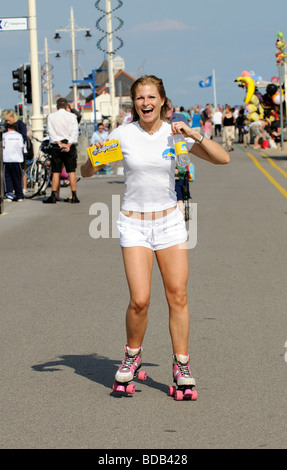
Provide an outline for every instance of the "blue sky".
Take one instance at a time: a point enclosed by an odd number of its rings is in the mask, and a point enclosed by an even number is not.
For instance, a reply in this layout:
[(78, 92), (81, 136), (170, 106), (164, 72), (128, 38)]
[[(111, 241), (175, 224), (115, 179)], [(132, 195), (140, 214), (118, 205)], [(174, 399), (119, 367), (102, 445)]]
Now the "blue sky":
[[(233, 82), (243, 70), (252, 71), (266, 80), (277, 74), (275, 57), (277, 32), (282, 31), (286, 41), (287, 0), (278, 0), (273, 4), (268, 0), (242, 0), (238, 2), (234, 0), (205, 0), (200, 2), (192, 0), (123, 0), (123, 5), (114, 13), (124, 21), (123, 27), (116, 33), (124, 40), (124, 45), (117, 53), (125, 59), (126, 72), (136, 78), (139, 72), (157, 75), (163, 79), (167, 93), (175, 105), (189, 107), (199, 103), (213, 102), (213, 88), (200, 89), (198, 81), (204, 79), (215, 70), (217, 104), (243, 104), (244, 91)], [(94, 27), (101, 14), (95, 7), (95, 0), (36, 0), (38, 36), (38, 48), (40, 52), (44, 50), (44, 38), (47, 37), (50, 51), (59, 51), (62, 57), (60, 61), (54, 60), (55, 53), (50, 53), (50, 61), (53, 66), (53, 92), (67, 96), (71, 82), (71, 69), (69, 55), (63, 53), (71, 49), (70, 33), (61, 33), (62, 39), (58, 44), (53, 39), (55, 30), (69, 26), (71, 5), (74, 9), (75, 23), (80, 28), (87, 28), (91, 30), (92, 38), (89, 42), (84, 38), (85, 32), (77, 32), (76, 37), (76, 47), (79, 51), (79, 63), (84, 75), (101, 65), (105, 54), (97, 48), (97, 43), (102, 34)], [(12, 89), (12, 71), (18, 68), (20, 64), (29, 62), (29, 31), (0, 32), (1, 61), (0, 66), (1, 85), (0, 90), (0, 109), (10, 108), (19, 102), (19, 94)], [(14, 0), (1, 4), (0, 18), (28, 16), (28, 0)], [(44, 54), (39, 54), (39, 63), (44, 64)], [(118, 0), (111, 0), (112, 6), (118, 5)], [(105, 0), (101, 0), (100, 6), (105, 7)], [(113, 24), (117, 26), (117, 21), (113, 19)]]

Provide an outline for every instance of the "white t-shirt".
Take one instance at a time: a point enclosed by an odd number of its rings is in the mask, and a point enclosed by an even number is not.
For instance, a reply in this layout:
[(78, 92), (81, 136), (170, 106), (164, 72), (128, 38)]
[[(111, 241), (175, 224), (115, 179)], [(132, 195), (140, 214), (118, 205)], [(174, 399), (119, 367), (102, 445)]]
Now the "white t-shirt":
[[(137, 121), (119, 127), (110, 132), (109, 139), (118, 139), (123, 155), (123, 163), (125, 179), (125, 191), (122, 205), (122, 209), (130, 211), (147, 212), (152, 212), (161, 211), (176, 206), (177, 200), (175, 189), (175, 154), (173, 138), (171, 135), (171, 125), (163, 121), (161, 128), (151, 136), (141, 128)], [(187, 146), (189, 151), (194, 143), (193, 139), (186, 139)]]
[(48, 116), (48, 132), (50, 139), (52, 143), (63, 140), (69, 140), (67, 142), (72, 144), (77, 143), (78, 137), (78, 124), (76, 116), (74, 113), (69, 112), (62, 108), (53, 113)]
[(10, 130), (3, 134), (3, 162), (8, 163), (20, 163), (24, 161), (23, 154), (24, 142), (21, 134), (15, 131)]
[(220, 111), (216, 111), (213, 115), (212, 117), (212, 121), (215, 125), (219, 125), (222, 124), (222, 113)]

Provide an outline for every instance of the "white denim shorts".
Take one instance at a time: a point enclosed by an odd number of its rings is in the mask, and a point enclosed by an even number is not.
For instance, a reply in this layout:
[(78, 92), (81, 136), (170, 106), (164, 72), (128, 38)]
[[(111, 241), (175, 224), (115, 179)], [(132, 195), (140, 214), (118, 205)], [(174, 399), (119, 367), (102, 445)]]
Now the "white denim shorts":
[(185, 242), (187, 239), (187, 233), (184, 218), (182, 213), (177, 206), (176, 209), (166, 216), (155, 220), (141, 220), (126, 216), (120, 212), (117, 224), (120, 236), (120, 247), (144, 246), (155, 251), (167, 248), (171, 246)]

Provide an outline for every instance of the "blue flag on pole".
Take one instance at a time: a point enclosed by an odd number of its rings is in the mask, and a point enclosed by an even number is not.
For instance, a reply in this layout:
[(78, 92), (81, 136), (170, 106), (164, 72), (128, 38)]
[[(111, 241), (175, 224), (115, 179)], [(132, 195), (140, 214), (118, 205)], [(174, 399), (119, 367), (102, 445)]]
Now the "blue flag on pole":
[(205, 80), (201, 80), (199, 83), (199, 86), (203, 88), (212, 86), (212, 75), (208, 76)]

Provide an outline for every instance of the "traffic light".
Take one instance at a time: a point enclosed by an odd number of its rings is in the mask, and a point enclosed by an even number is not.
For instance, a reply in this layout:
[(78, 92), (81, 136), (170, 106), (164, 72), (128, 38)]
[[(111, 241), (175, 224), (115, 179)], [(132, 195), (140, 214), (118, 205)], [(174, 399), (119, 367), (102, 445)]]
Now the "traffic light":
[(30, 65), (26, 65), (24, 73), (25, 77), (26, 76), (24, 84), (25, 88), (24, 93), (25, 91), (25, 96), (27, 104), (31, 104), (32, 102), (32, 97), (31, 78), (31, 69)]
[(13, 89), (21, 93), (24, 92), (24, 67), (22, 66), (17, 69), (12, 71), (12, 75), (13, 79), (16, 79), (16, 82), (13, 82)]
[(16, 115), (21, 116), (23, 116), (23, 105), (21, 104), (17, 104), (19, 105), (15, 105), (15, 107), (14, 107)]

